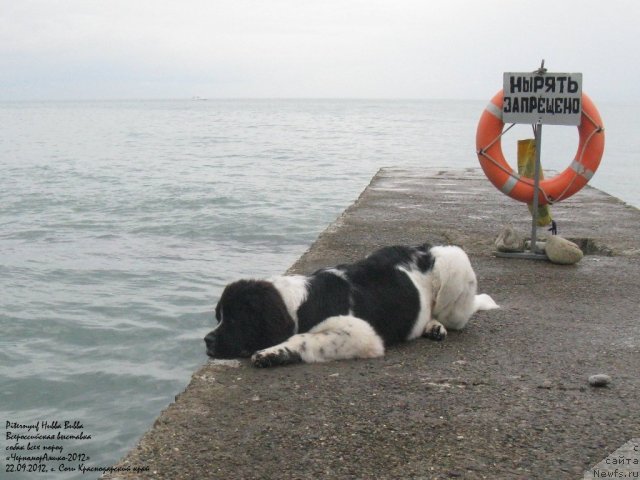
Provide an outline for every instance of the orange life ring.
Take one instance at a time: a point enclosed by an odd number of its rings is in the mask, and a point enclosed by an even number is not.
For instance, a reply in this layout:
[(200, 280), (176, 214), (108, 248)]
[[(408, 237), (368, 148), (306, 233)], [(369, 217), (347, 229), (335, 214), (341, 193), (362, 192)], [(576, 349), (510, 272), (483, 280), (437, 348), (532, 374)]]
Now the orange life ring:
[[(566, 170), (555, 176), (539, 181), (539, 205), (554, 203), (569, 197), (584, 187), (597, 170), (603, 154), (605, 137), (601, 118), (597, 109), (588, 96), (582, 93), (582, 113), (581, 122), (578, 127), (579, 143), (575, 158)], [(511, 198), (523, 202), (532, 203), (534, 194), (534, 183), (532, 179), (522, 177), (508, 165), (504, 157), (500, 141), (504, 125), (502, 118), (503, 90), (501, 90), (491, 100), (479, 120), (476, 136), (476, 145), (478, 158), (484, 172), (493, 185)]]

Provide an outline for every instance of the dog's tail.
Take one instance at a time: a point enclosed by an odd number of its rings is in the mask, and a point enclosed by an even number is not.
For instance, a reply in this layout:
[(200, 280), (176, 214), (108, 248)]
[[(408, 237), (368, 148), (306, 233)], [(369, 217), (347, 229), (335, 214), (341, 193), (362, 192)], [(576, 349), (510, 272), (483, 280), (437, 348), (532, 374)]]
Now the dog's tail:
[(498, 304), (487, 294), (480, 294), (475, 296), (473, 304), (473, 312), (496, 309), (500, 308)]

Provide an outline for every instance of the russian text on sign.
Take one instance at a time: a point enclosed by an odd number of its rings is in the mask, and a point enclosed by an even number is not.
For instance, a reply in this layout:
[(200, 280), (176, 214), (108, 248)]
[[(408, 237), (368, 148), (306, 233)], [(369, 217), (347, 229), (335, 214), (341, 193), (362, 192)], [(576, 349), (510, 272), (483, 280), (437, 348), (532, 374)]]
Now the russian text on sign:
[(514, 123), (566, 125), (579, 125), (581, 120), (582, 106), (581, 102), (582, 92), (582, 73), (566, 73), (506, 72), (503, 78), (503, 89), (504, 93), (503, 108), (503, 122), (508, 123)]

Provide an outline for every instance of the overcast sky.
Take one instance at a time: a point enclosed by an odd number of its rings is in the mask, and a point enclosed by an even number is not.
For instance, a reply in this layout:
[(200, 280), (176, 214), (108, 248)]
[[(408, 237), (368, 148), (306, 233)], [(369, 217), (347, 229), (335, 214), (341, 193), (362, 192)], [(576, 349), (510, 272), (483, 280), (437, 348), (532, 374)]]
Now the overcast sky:
[(533, 71), (544, 57), (550, 72), (583, 72), (583, 90), (599, 100), (640, 102), (640, 0), (438, 0), (0, 0), (0, 100), (53, 99), (282, 97), (431, 98), (489, 99), (501, 86), (503, 71)]

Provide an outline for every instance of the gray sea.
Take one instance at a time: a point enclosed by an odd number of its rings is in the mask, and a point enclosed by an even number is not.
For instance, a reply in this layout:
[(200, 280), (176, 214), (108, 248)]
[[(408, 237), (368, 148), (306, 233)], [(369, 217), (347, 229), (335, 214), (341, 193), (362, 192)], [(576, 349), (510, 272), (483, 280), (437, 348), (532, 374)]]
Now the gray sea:
[[(281, 273), (307, 249), (320, 232), (355, 200), (381, 166), (404, 166), (427, 169), (477, 167), (474, 132), (485, 101), (269, 100), (178, 100), (174, 101), (140, 101), (0, 103), (0, 408), (2, 461), (1, 479), (57, 479), (96, 478), (100, 473), (81, 473), (77, 464), (102, 468), (113, 464), (129, 450), (159, 414), (188, 383), (191, 373), (206, 361), (202, 338), (214, 325), (212, 310), (225, 284), (240, 277), (259, 277)], [(640, 208), (640, 122), (636, 105), (598, 104), (608, 135), (603, 161), (591, 184)], [(543, 134), (543, 167), (563, 171), (576, 153), (576, 127), (545, 127)], [(31, 444), (40, 456), (45, 445), (61, 446), (62, 461), (23, 460), (33, 454), (11, 448)], [(517, 139), (532, 136), (528, 127), (502, 143), (514, 166)], [(49, 439), (37, 435), (81, 433), (91, 438)], [(35, 438), (8, 438), (10, 434), (32, 435), (39, 428)], [(46, 465), (27, 473), (28, 464)], [(514, 202), (514, 208), (526, 212), (526, 206)]]

